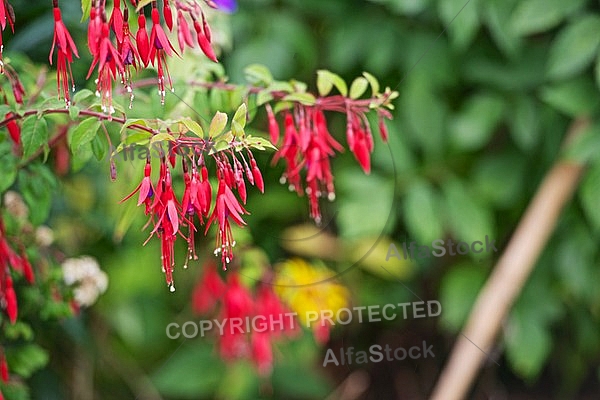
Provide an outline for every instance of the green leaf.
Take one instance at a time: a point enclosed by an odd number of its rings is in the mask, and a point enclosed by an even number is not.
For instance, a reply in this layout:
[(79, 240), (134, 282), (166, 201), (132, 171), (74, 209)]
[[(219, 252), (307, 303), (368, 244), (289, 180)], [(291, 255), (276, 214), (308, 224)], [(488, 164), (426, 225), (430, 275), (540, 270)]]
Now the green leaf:
[(465, 49), (472, 42), (476, 35), (480, 24), (477, 11), (478, 7), (478, 0), (470, 0), (468, 3), (464, 0), (440, 0), (438, 3), (438, 10), (440, 18), (448, 30), (452, 45), (459, 49)]
[(79, 149), (72, 155), (71, 160), (71, 167), (73, 172), (77, 172), (81, 170), (90, 160), (94, 156), (91, 142), (87, 142), (79, 147)]
[(186, 128), (197, 136), (201, 138), (205, 137), (204, 136), (204, 133), (202, 127), (195, 121), (189, 118), (185, 118), (180, 121), (186, 126)]
[(507, 23), (514, 7), (520, 0), (487, 0), (484, 4), (484, 9), (483, 11), (485, 22), (493, 39), (499, 48), (507, 55), (512, 57), (517, 55), (517, 53), (522, 44), (520, 37), (516, 35)]
[(512, 105), (511, 117), (507, 121), (510, 126), (510, 133), (513, 140), (520, 149), (527, 151), (532, 150), (535, 145), (539, 143), (541, 131), (541, 119), (538, 108), (538, 104), (531, 96), (520, 95), (513, 100)]
[(93, 139), (91, 143), (92, 151), (94, 155), (98, 161), (102, 160), (106, 155), (108, 151), (109, 145), (108, 140), (105, 135), (96, 135)]
[(570, 77), (577, 74), (586, 68), (592, 61), (596, 55), (600, 41), (600, 35), (597, 34), (600, 30), (600, 17), (596, 15), (588, 15), (574, 21), (565, 27), (559, 32), (550, 49), (547, 72), (550, 79), (562, 79)]
[(208, 134), (209, 138), (214, 138), (222, 133), (227, 124), (228, 118), (227, 113), (217, 112), (213, 118), (210, 124)]
[(514, 370), (522, 377), (530, 380), (535, 378), (541, 371), (546, 359), (549, 355), (552, 347), (552, 340), (547, 328), (535, 320), (530, 319), (527, 315), (523, 315), (513, 312), (509, 319), (505, 334), (506, 352), (507, 358)]
[(342, 96), (347, 96), (348, 92), (347, 86), (344, 80), (338, 75), (330, 71), (326, 70), (317, 70), (317, 87), (319, 91), (320, 96), (324, 97), (329, 93), (331, 89), (331, 85), (335, 86)]
[(30, 377), (34, 372), (44, 367), (49, 362), (49, 356), (46, 350), (45, 350), (36, 344), (28, 344), (14, 348), (10, 347), (6, 348), (6, 358), (12, 372), (26, 378)]
[(7, 338), (14, 340), (21, 338), (26, 341), (32, 341), (34, 336), (33, 330), (30, 325), (21, 321), (17, 321), (13, 324), (9, 324), (4, 327), (4, 332)]
[(273, 81), (268, 87), (268, 91), (269, 93), (276, 92), (282, 92), (291, 93), (295, 91), (297, 91), (294, 87), (290, 82), (280, 81)]
[(72, 99), (73, 104), (77, 104), (77, 103), (90, 97), (94, 97), (95, 95), (94, 94), (91, 90), (87, 89), (83, 89), (75, 93)]
[(231, 125), (231, 130), (234, 137), (242, 137), (244, 134), (244, 130), (238, 122), (234, 120), (232, 120)]
[(573, 0), (569, 1), (557, 0), (524, 0), (519, 2), (508, 24), (517, 35), (523, 36), (546, 31), (556, 26), (567, 16), (575, 12), (585, 4), (587, 0)]
[(273, 108), (273, 111), (275, 115), (284, 110), (289, 110), (293, 108), (293, 103), (288, 101), (279, 101), (281, 102), (277, 102)]
[(600, 54), (599, 52), (595, 62), (594, 72), (596, 85), (600, 90)]
[(27, 157), (31, 155), (41, 147), (45, 143), (48, 141), (48, 129), (46, 121), (44, 117), (39, 118), (36, 116), (30, 116), (23, 121), (21, 128), (21, 139), (23, 147), (23, 156)]
[(269, 86), (273, 81), (273, 77), (271, 73), (267, 67), (263, 65), (259, 64), (252, 64), (244, 69), (244, 73), (247, 81), (254, 85), (258, 85)]
[(138, 125), (142, 126), (147, 127), (149, 126), (146, 119), (136, 118), (132, 119), (127, 119), (120, 129), (120, 133), (123, 134), (123, 133), (126, 129), (132, 125)]
[(83, 22), (89, 18), (92, 5), (92, 0), (81, 0), (81, 4), (82, 14), (81, 22)]
[(79, 116), (80, 111), (79, 107), (72, 105), (69, 108), (69, 115), (72, 120), (76, 120)]
[(406, 80), (400, 100), (400, 113), (402, 121), (406, 124), (408, 134), (411, 140), (432, 156), (438, 156), (444, 151), (445, 145), (444, 130), (446, 123), (447, 113), (446, 104), (443, 103), (429, 85), (428, 76), (416, 73), (411, 76)]
[(600, 163), (596, 162), (586, 173), (583, 179), (578, 192), (584, 212), (596, 232), (600, 232), (600, 207), (598, 207), (598, 203), (600, 200)]
[(366, 91), (369, 85), (369, 83), (367, 79), (363, 77), (357, 77), (352, 83), (350, 87), (349, 97), (352, 99), (357, 99), (361, 97)]
[(7, 383), (0, 382), (0, 390), (6, 400), (31, 400), (31, 396), (29, 387), (24, 383), (12, 380)]
[[(225, 370), (221, 361), (216, 359), (212, 347), (207, 342), (203, 342), (196, 340), (194, 346), (187, 344), (173, 354), (169, 358), (152, 376), (154, 383), (160, 392), (164, 395), (171, 398), (207, 398), (212, 396), (224, 374)], [(191, 371), (203, 371), (194, 376), (194, 379), (180, 379), (180, 377)], [(210, 369), (202, 369), (206, 365), (211, 365)]]
[(38, 117), (43, 115), (43, 111), (45, 111), (51, 109), (64, 109), (65, 107), (65, 101), (59, 99), (55, 97), (51, 97), (46, 99), (42, 102), (42, 103), (37, 109), (38, 113)]
[(471, 309), (474, 304), (478, 294), (485, 281), (487, 274), (486, 270), (479, 265), (474, 265), (471, 263), (461, 263), (453, 268), (445, 274), (441, 282), (440, 295), (440, 301), (443, 306), (443, 317), (442, 322), (449, 331), (453, 332), (457, 332), (465, 323)]
[(82, 146), (86, 144), (91, 142), (97, 134), (97, 132), (101, 125), (101, 122), (95, 117), (91, 117), (86, 119), (74, 127), (70, 132), (68, 136), (68, 140), (70, 148), (72, 153), (75, 154), (79, 151)]
[(25, 169), (21, 170), (18, 174), (18, 184), (26, 204), (29, 206), (30, 213), (29, 217), (32, 224), (37, 225), (43, 223), (47, 218), (51, 208), (53, 190), (56, 185), (56, 181), (54, 176), (46, 166), (42, 164), (31, 164)]
[(479, 94), (469, 97), (466, 103), (458, 115), (452, 119), (449, 126), (450, 140), (453, 145), (462, 150), (470, 151), (480, 149), (488, 143), (502, 116), (505, 108), (503, 100), (496, 96), (489, 94)]
[(140, 0), (137, 4), (137, 6), (136, 11), (138, 12), (142, 10), (145, 6), (150, 4), (154, 0)]
[(154, 136), (151, 133), (144, 131), (133, 132), (132, 134), (127, 136), (123, 142), (123, 143), (128, 145), (131, 144), (143, 144)]
[(175, 139), (171, 133), (167, 132), (162, 132), (152, 136), (150, 140), (150, 145), (152, 145), (157, 142), (174, 141), (175, 141)]
[(264, 150), (267, 148), (274, 149), (272, 150), (277, 150), (277, 149), (268, 139), (261, 137), (257, 137), (249, 135), (247, 135), (244, 139), (243, 141), (245, 145), (249, 146), (252, 148), (260, 150)]
[(442, 188), (445, 196), (447, 213), (451, 230), (453, 236), (458, 240), (467, 242), (480, 241), (487, 236), (493, 239), (495, 231), (493, 222), (493, 218), (489, 208), (485, 207), (479, 200), (469, 192), (462, 182), (456, 179), (449, 179), (444, 183)]
[(8, 140), (4, 142), (0, 142), (0, 160), (2, 160), (0, 163), (0, 194), (11, 187), (15, 180), (18, 172), (17, 165), (17, 160), (14, 156), (12, 152), (12, 146)]
[(282, 101), (295, 102), (297, 102), (304, 105), (311, 106), (316, 104), (316, 99), (312, 94), (308, 93), (292, 93), (283, 97)]
[(554, 108), (570, 116), (575, 117), (584, 115), (588, 115), (597, 110), (600, 105), (600, 96), (597, 89), (584, 77), (579, 77), (569, 81), (542, 87), (540, 91), (540, 98), (545, 102)]
[(430, 243), (435, 239), (443, 237), (443, 223), (441, 219), (442, 215), (440, 208), (439, 194), (434, 189), (427, 181), (419, 181), (410, 187), (406, 194), (403, 205), (403, 214), (407, 228), (411, 235), (420, 243)]
[(261, 106), (266, 103), (272, 100), (273, 100), (273, 96), (270, 91), (266, 90), (261, 90), (256, 96), (256, 102), (257, 106)]
[[(242, 132), (245, 126), (246, 126), (247, 108), (246, 104), (242, 103), (236, 111), (233, 117), (233, 122), (236, 122), (242, 130)], [(234, 133), (235, 136), (239, 136), (237, 135)]]
[(484, 156), (478, 159), (473, 168), (472, 176), (469, 181), (478, 198), (490, 203), (498, 207), (509, 208), (519, 204), (519, 200), (523, 193), (527, 169), (526, 158), (516, 152), (510, 152), (496, 153)]
[(372, 93), (372, 97), (376, 96), (379, 93), (380, 87), (378, 80), (371, 74), (367, 72), (363, 72), (363, 76), (367, 79), (371, 87)]

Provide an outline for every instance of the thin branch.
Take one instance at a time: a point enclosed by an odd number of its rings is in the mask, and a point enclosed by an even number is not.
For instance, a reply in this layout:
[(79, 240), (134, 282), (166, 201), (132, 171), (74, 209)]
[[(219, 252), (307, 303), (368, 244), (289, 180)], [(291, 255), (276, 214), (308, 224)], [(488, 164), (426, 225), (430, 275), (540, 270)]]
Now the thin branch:
[[(485, 354), (490, 354), (501, 325), (521, 291), (554, 229), (563, 209), (576, 190), (584, 169), (584, 165), (559, 160), (547, 174), (521, 220), (514, 234), (488, 280), (479, 295), (463, 331), (458, 337), (448, 361), (433, 392), (431, 400), (457, 400), (465, 397), (485, 359)], [(566, 143), (583, 130), (589, 122), (583, 119), (575, 121), (569, 129)]]

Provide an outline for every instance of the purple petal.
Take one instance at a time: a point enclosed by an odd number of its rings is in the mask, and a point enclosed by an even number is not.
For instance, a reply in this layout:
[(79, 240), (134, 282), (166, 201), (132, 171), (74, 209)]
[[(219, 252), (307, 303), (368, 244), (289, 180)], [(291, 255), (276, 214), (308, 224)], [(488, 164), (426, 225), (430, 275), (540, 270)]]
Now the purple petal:
[(223, 11), (228, 13), (232, 13), (236, 11), (237, 7), (236, 1), (234, 0), (213, 0), (214, 2), (217, 6), (217, 8)]

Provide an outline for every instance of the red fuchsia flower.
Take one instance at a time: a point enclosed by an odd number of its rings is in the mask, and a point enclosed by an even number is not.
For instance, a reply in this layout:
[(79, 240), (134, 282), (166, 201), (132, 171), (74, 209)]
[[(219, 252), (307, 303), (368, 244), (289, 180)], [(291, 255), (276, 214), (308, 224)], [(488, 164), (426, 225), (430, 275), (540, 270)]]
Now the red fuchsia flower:
[(292, 319), (287, 316), (284, 315), (291, 311), (283, 304), (270, 285), (264, 283), (259, 285), (256, 295), (255, 311), (256, 315), (263, 315), (268, 319), (281, 320), (283, 324), (278, 324), (275, 329), (269, 330), (270, 334), (275, 338), (281, 337), (284, 332), (288, 336), (295, 336), (300, 333), (299, 325)]
[(124, 75), (124, 70), (120, 55), (110, 40), (109, 31), (110, 31), (108, 23), (102, 23), (101, 34), (96, 45), (96, 49), (92, 56), (94, 56), (86, 78), (90, 77), (97, 64), (98, 68), (98, 77), (96, 81), (96, 95), (101, 98), (101, 106), (103, 111), (112, 115), (115, 111), (112, 105), (112, 93), (113, 83), (117, 78), (118, 75)]
[[(286, 161), (286, 171), (282, 178), (282, 182), (288, 182), (290, 190), (295, 190), (301, 195), (303, 190), (301, 171), (305, 170), (306, 192), (309, 199), (311, 217), (319, 224), (321, 220), (319, 198), (326, 194), (329, 200), (334, 200), (335, 192), (329, 159), (334, 156), (336, 151), (342, 151), (343, 147), (331, 136), (327, 128), (325, 117), (323, 111), (314, 107), (298, 106), (294, 111), (295, 118), (287, 111), (285, 115), (285, 132), (282, 147), (276, 155), (274, 161), (284, 157)], [(274, 126), (271, 130), (274, 139), (277, 135)]]
[(25, 90), (15, 70), (9, 65), (5, 65), (3, 70), (4, 74), (9, 81), (11, 85), (11, 87), (15, 100), (18, 104), (23, 104), (23, 97), (25, 93)]
[(138, 30), (136, 34), (136, 42), (138, 51), (140, 58), (146, 68), (150, 61), (149, 55), (150, 53), (150, 45), (148, 35), (146, 29), (146, 18), (142, 12), (138, 17)]
[(279, 125), (275, 117), (270, 103), (266, 103), (265, 107), (267, 112), (270, 137), (272, 143), (276, 145), (279, 141), (280, 134)]
[(173, 20), (172, 11), (170, 7), (169, 2), (168, 0), (163, 0), (163, 17), (167, 26), (170, 32), (171, 30), (172, 32), (173, 24)]
[(164, 104), (165, 92), (165, 72), (168, 79), (169, 85), (172, 91), (173, 88), (166, 61), (166, 56), (172, 56), (173, 52), (178, 55), (177, 53), (168, 39), (160, 23), (160, 19), (158, 9), (154, 8), (152, 10), (152, 20), (153, 24), (150, 39), (150, 49), (149, 58), (151, 61), (153, 66), (157, 66), (159, 95), (161, 96), (161, 104)]
[(5, 0), (0, 0), (0, 26), (3, 32), (6, 27), (7, 20), (14, 34), (14, 24), (15, 18), (14, 11), (11, 5)]
[(194, 44), (190, 29), (182, 10), (180, 8), (177, 12), (177, 32), (179, 48), (183, 54), (186, 45), (191, 48), (195, 45)]
[(33, 284), (35, 282), (35, 278), (32, 266), (31, 265), (28, 258), (24, 252), (22, 252), (21, 255), (22, 264), (21, 264), (23, 275), (29, 284)]
[(123, 14), (121, 8), (120, 0), (114, 0), (113, 5), (113, 9), (109, 20), (109, 24), (115, 35), (118, 43), (122, 42), (124, 34), (123, 28), (124, 22)]
[(196, 33), (197, 41), (200, 47), (203, 52), (210, 60), (214, 62), (218, 62), (214, 51), (211, 45), (211, 37), (210, 30), (206, 22), (203, 13), (202, 15), (202, 25), (196, 18), (192, 16), (194, 29)]
[(166, 282), (169, 287), (171, 292), (175, 291), (174, 283), (172, 275), (175, 263), (174, 254), (174, 244), (181, 225), (186, 223), (191, 224), (180, 210), (180, 205), (176, 198), (172, 188), (171, 174), (166, 164), (164, 158), (161, 163), (161, 169), (154, 202), (151, 207), (152, 215), (152, 220), (156, 224), (149, 237), (144, 244), (148, 242), (153, 235), (157, 234), (161, 241), (161, 254), (162, 268), (166, 278)]
[(144, 171), (144, 177), (138, 186), (128, 195), (120, 201), (122, 202), (126, 201), (134, 195), (139, 192), (138, 201), (137, 205), (145, 204), (145, 214), (147, 215), (151, 212), (152, 199), (154, 195), (154, 191), (151, 180), (151, 167), (150, 160), (148, 159), (145, 166)]
[[(249, 289), (241, 283), (237, 273), (228, 273), (226, 285), (217, 274), (216, 267), (212, 263), (206, 266), (203, 277), (194, 290), (192, 305), (194, 311), (200, 314), (210, 312), (220, 302), (219, 319), (223, 324), (219, 331), (219, 352), (224, 361), (232, 361), (244, 358), (250, 359), (254, 364), (259, 374), (264, 376), (271, 373), (273, 364), (273, 344), (280, 339), (297, 335), (300, 331), (299, 326), (293, 316), (274, 293), (272, 287), (267, 284), (260, 284), (253, 295)], [(252, 321), (252, 328), (246, 324), (244, 328), (233, 321)]]
[(69, 90), (75, 90), (75, 88), (70, 65), (73, 60), (73, 54), (79, 58), (77, 49), (71, 36), (62, 20), (60, 9), (58, 7), (58, 0), (53, 0), (54, 12), (54, 34), (53, 41), (49, 57), (51, 66), (55, 47), (57, 48), (57, 84), (60, 96), (61, 92), (68, 106), (70, 105), (70, 99)]
[(253, 314), (254, 308), (254, 303), (251, 295), (247, 288), (240, 283), (238, 274), (229, 274), (227, 281), (227, 289), (223, 298), (223, 306), (221, 310), (220, 318), (224, 323), (223, 334), (220, 338), (219, 348), (221, 356), (227, 361), (231, 361), (243, 357), (247, 357), (250, 353), (250, 348), (248, 342), (247, 335), (240, 331), (232, 329), (231, 322), (232, 318), (241, 319), (243, 320)]
[(88, 48), (91, 54), (95, 56), (98, 48), (97, 44), (101, 35), (102, 25), (101, 11), (95, 7), (92, 7), (90, 11), (90, 18), (88, 26), (87, 38)]
[(6, 305), (6, 312), (12, 325), (16, 322), (18, 312), (18, 308), (16, 294), (14, 290), (13, 285), (12, 279), (9, 274), (6, 274), (4, 278), (3, 287), (3, 292), (4, 296), (3, 300)]
[(120, 58), (123, 64), (123, 73), (121, 79), (121, 81), (130, 95), (130, 102), (129, 107), (131, 110), (134, 96), (132, 87), (131, 70), (132, 68), (137, 70), (139, 66), (143, 63), (137, 49), (132, 42), (133, 35), (131, 34), (128, 19), (129, 15), (127, 7), (124, 11), (123, 36), (123, 41), (117, 43), (117, 49), (120, 55)]
[(264, 376), (271, 375), (273, 364), (273, 355), (270, 335), (266, 332), (256, 332), (252, 334), (251, 343), (251, 349), (252, 359), (260, 375)]
[(373, 140), (368, 121), (364, 121), (364, 114), (358, 115), (353, 113), (348, 115), (347, 128), (347, 138), (350, 149), (366, 174), (370, 174), (370, 155), (373, 150)]
[(5, 384), (9, 381), (9, 373), (8, 366), (4, 352), (3, 350), (0, 356), (0, 377)]
[(205, 235), (213, 221), (217, 223), (219, 229), (217, 234), (216, 247), (214, 252), (215, 256), (221, 255), (223, 270), (226, 270), (226, 266), (230, 263), (233, 258), (233, 248), (236, 243), (233, 237), (230, 224), (230, 219), (234, 221), (238, 226), (242, 226), (246, 224), (240, 215), (247, 214), (247, 211), (241, 206), (230, 188), (234, 184), (235, 180), (230, 165), (219, 162), (221, 164), (218, 170), (218, 179), (219, 183), (215, 206), (211, 215), (207, 222), (206, 226)]
[[(15, 119), (12, 119), (6, 123), (7, 130), (8, 128), (9, 135), (13, 141), (15, 150), (21, 147), (21, 130)], [(7, 120), (16, 116), (12, 112), (8, 112), (3, 119)]]
[(197, 314), (204, 314), (210, 312), (215, 306), (217, 301), (220, 300), (225, 293), (227, 289), (225, 284), (217, 273), (216, 266), (212, 261), (208, 261), (204, 267), (204, 273), (200, 282), (195, 287), (192, 296), (192, 309)]

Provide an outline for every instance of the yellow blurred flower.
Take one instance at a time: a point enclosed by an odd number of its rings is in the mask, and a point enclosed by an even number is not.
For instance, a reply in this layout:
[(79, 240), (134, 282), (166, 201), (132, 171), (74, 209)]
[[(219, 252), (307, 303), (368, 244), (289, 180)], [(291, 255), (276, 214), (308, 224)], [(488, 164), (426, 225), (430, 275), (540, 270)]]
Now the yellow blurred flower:
[(350, 301), (350, 292), (346, 287), (332, 279), (334, 272), (323, 266), (312, 264), (298, 258), (294, 258), (281, 263), (276, 266), (275, 290), (278, 295), (294, 312), (298, 313), (298, 317), (302, 324), (313, 328), (316, 339), (322, 343), (328, 339), (330, 328), (329, 324), (323, 324), (320, 320), (310, 323), (307, 319), (307, 315), (317, 313), (320, 317), (324, 310), (331, 311), (335, 315), (339, 309), (347, 307)]

